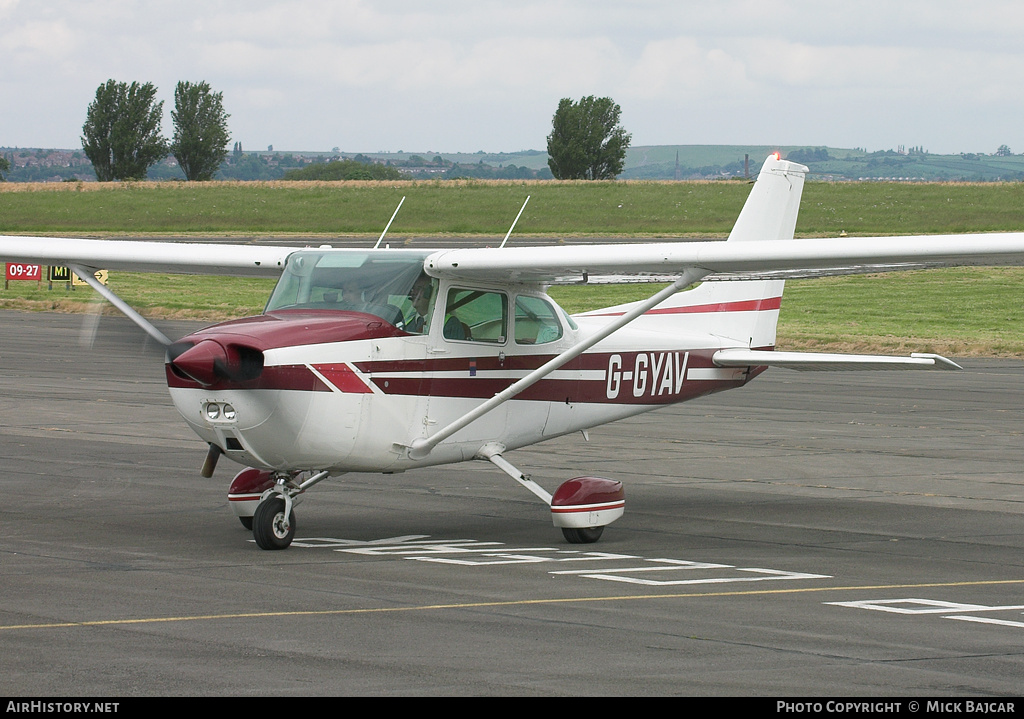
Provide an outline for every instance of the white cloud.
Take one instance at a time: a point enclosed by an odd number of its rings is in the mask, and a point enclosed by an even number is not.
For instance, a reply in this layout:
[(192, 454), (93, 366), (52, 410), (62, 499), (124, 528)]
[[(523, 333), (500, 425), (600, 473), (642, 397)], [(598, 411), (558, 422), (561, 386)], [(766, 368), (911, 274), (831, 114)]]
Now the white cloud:
[(983, 150), (999, 135), (999, 144), (1020, 145), (1009, 119), (1024, 113), (1024, 46), (1024, 6), (1001, 0), (927, 0), (838, 2), (827, 0), (614, 1), (610, 0), (437, 0), (433, 2), (346, 0), (182, 0), (174, 4), (110, 0), (52, 0), (44, 4), (0, 0), (0, 93), (26, 101), (0, 104), (0, 145), (76, 145), (85, 108), (97, 85), (109, 78), (155, 82), (168, 105), (178, 80), (207, 80), (224, 95), (234, 133), (251, 144), (313, 149), (341, 144), (352, 149), (418, 149), (453, 150), (542, 148), (558, 98), (608, 94), (619, 103), (635, 144), (715, 142), (860, 145), (925, 144), (935, 151)]
[(703, 45), (698, 39), (690, 37), (681, 37), (668, 40), (655, 41), (647, 44), (638, 60), (632, 65), (624, 91), (639, 97), (651, 99), (668, 96), (679, 93), (698, 94), (703, 97), (712, 97), (722, 92), (737, 93), (751, 90), (747, 64), (744, 60), (719, 47)]

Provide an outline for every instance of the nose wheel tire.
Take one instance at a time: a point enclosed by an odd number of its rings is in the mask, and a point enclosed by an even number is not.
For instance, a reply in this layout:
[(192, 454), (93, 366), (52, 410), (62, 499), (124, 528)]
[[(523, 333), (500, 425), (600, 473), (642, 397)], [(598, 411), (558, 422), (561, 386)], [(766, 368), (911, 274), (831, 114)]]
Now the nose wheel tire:
[(603, 533), (604, 527), (599, 526), (590, 528), (562, 528), (563, 535), (569, 543), (578, 544), (587, 544), (597, 542)]
[(255, 542), (263, 550), (278, 550), (287, 548), (293, 540), (296, 526), (294, 511), (285, 516), (285, 503), (282, 498), (270, 497), (259, 504), (252, 519), (252, 529)]

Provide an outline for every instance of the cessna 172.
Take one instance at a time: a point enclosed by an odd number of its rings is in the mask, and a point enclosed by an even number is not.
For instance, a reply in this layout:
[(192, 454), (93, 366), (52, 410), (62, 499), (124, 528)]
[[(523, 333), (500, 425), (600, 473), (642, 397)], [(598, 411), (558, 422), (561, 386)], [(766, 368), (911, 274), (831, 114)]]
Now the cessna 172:
[[(589, 543), (624, 512), (624, 492), (620, 482), (588, 476), (567, 480), (551, 495), (506, 459), (511, 450), (718, 391), (742, 386), (772, 365), (802, 370), (887, 369), (960, 369), (950, 360), (931, 354), (891, 357), (773, 351), (785, 277), (958, 264), (1019, 264), (1024, 262), (1024, 233), (793, 240), (806, 168), (773, 155), (767, 159), (727, 241), (451, 250), (292, 248), (0, 236), (0, 258), (65, 265), (90, 282), (92, 269), (280, 276), (263, 315), (217, 324), (173, 342), (98, 282), (92, 286), (166, 346), (166, 376), (172, 400), (187, 423), (209, 446), (203, 476), (210, 476), (220, 455), (246, 466), (229, 486), (230, 504), (262, 549), (286, 549), (295, 534), (294, 504), (317, 482), (348, 472), (391, 473), (474, 459), (488, 461), (543, 499), (568, 542)], [(670, 282), (646, 300), (570, 316), (545, 294), (546, 285), (585, 282), (611, 275)]]

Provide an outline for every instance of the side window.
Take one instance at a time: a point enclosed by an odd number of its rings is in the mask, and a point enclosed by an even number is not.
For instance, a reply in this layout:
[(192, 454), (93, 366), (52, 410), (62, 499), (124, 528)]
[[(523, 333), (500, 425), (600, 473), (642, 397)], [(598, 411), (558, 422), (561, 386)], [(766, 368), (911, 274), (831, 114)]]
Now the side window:
[(507, 337), (508, 305), (507, 297), (501, 293), (452, 288), (448, 292), (444, 320), (443, 335), (446, 339), (498, 343), (504, 343)]
[(562, 337), (562, 327), (552, 306), (546, 301), (538, 297), (526, 296), (517, 296), (515, 304), (515, 341), (520, 344), (543, 344), (555, 341)]

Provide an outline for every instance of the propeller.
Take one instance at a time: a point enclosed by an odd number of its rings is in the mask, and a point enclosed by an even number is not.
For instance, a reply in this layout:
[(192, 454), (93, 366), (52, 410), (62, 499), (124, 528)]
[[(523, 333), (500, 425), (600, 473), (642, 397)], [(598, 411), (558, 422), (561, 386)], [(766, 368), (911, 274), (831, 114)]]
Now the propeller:
[[(68, 264), (69, 269), (88, 284), (101, 296), (117, 308), (165, 349), (167, 359), (176, 369), (208, 387), (219, 377), (236, 381), (244, 381), (258, 377), (263, 368), (263, 352), (251, 348), (229, 345), (227, 350), (215, 340), (204, 340), (196, 344), (189, 342), (175, 343), (97, 279), (92, 272), (77, 265)], [(102, 303), (94, 303), (85, 317), (79, 340), (82, 346), (92, 347), (96, 336), (102, 311)], [(208, 478), (212, 476), (223, 450), (211, 443), (201, 471), (202, 476)]]
[(94, 345), (103, 309), (103, 303), (99, 298), (95, 298), (89, 304), (86, 312), (83, 316), (82, 324), (79, 335), (79, 346), (86, 349), (92, 349)]
[(114, 293), (102, 284), (89, 270), (78, 265), (68, 264), (69, 269), (77, 275), (105, 299), (132, 320), (136, 324), (165, 347), (172, 344), (171, 340), (152, 324)]

